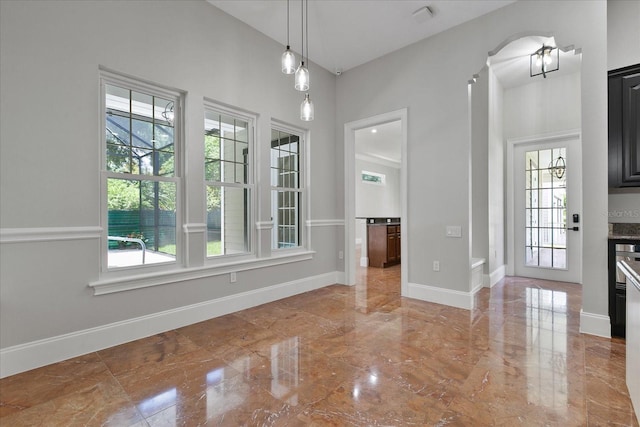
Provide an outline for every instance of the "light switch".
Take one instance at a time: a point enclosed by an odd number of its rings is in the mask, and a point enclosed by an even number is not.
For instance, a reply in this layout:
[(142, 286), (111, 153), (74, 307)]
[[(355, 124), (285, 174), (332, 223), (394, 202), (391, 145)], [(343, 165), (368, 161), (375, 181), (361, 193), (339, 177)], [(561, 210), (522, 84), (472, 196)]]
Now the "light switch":
[(446, 236), (449, 237), (453, 237), (460, 238), (461, 236), (461, 226), (446, 226)]

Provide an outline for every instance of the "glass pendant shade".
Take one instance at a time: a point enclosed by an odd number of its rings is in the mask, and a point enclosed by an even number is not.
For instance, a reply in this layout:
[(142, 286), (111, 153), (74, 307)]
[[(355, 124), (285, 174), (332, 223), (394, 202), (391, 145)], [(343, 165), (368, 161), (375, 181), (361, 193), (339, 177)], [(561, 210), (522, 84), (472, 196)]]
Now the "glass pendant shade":
[(295, 89), (299, 91), (305, 91), (309, 89), (309, 73), (308, 69), (304, 66), (304, 62), (302, 61), (299, 66), (295, 72)]
[(290, 50), (290, 46), (287, 46), (285, 51), (282, 56), (282, 72), (286, 74), (293, 74), (295, 71), (295, 57), (294, 53)]
[(300, 112), (300, 116), (301, 120), (306, 121), (312, 121), (314, 118), (314, 106), (310, 98), (308, 93), (307, 93), (301, 105)]

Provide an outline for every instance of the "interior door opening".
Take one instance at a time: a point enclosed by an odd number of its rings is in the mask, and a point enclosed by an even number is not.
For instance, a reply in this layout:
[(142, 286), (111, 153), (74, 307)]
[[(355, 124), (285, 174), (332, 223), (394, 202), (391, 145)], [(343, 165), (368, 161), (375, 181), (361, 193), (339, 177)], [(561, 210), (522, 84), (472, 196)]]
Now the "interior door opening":
[[(398, 270), (401, 293), (406, 286), (406, 242), (404, 238), (406, 203), (406, 108), (392, 112), (345, 124), (345, 284), (354, 285), (363, 280), (368, 270), (380, 272), (390, 267)], [(371, 227), (376, 227), (376, 231), (385, 231), (384, 236), (376, 241), (376, 245), (384, 243), (384, 246), (376, 247), (383, 260), (375, 260), (376, 267), (370, 262), (369, 233)]]

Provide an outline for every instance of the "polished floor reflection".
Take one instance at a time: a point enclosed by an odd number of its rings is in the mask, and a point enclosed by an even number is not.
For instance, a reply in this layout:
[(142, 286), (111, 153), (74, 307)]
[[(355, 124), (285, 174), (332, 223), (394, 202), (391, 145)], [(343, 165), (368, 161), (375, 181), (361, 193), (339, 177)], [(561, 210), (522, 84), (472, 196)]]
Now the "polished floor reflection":
[(593, 425), (638, 426), (625, 385), (625, 341), (579, 334), (580, 290), (577, 285), (509, 277), (491, 289), (481, 289), (476, 308), (472, 312), (400, 297), (399, 280), (400, 266), (386, 269), (360, 269), (356, 287), (332, 286), (175, 330), (0, 380), (0, 425), (5, 426), (219, 426), (277, 426), (292, 425), (339, 426), (406, 425), (503, 426), (526, 425), (576, 426)]

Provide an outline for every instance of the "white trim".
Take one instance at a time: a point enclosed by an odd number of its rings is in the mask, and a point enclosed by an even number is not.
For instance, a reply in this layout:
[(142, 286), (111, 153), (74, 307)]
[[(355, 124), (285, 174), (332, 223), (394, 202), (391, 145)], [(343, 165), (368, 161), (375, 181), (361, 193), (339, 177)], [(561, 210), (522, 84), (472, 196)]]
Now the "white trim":
[(190, 268), (178, 270), (157, 272), (124, 277), (112, 278), (89, 283), (89, 287), (93, 288), (95, 296), (167, 284), (174, 284), (185, 281), (249, 270), (308, 260), (313, 258), (314, 251), (305, 251), (274, 256), (263, 259), (252, 259), (226, 263), (222, 265), (210, 265), (202, 267)]
[(490, 284), (490, 275), (488, 274), (483, 274), (483, 287), (491, 287)]
[(360, 266), (363, 267), (368, 267), (369, 265), (369, 258), (367, 257), (361, 257), (360, 260)]
[(580, 332), (583, 333), (607, 338), (611, 338), (611, 330), (610, 317), (606, 315), (602, 315), (598, 314), (585, 312), (581, 309), (580, 314)]
[(471, 258), (470, 284), (471, 294), (474, 295), (482, 288), (485, 287), (485, 282), (489, 281), (484, 277), (488, 275), (483, 274), (484, 266), (487, 260), (483, 258)]
[(346, 285), (345, 280), (345, 273), (343, 272), (337, 271), (336, 273), (335, 271), (336, 277), (336, 282), (337, 284)]
[[(471, 293), (472, 296), (476, 294), (478, 292), (485, 287), (483, 282), (480, 282), (480, 283), (472, 288), (470, 293)], [(472, 304), (474, 305), (470, 308), (474, 308), (475, 304)]]
[(258, 289), (139, 317), (32, 342), (18, 345), (0, 350), (0, 378), (2, 378), (32, 369), (135, 340), (234, 312), (338, 283), (340, 279), (341, 272), (331, 272)]
[(494, 285), (505, 277), (506, 273), (506, 265), (501, 265), (492, 272), (489, 275), (488, 287), (490, 288), (494, 286)]
[(480, 288), (471, 292), (464, 292), (438, 287), (412, 283), (408, 283), (408, 291), (406, 297), (418, 299), (425, 301), (469, 310), (473, 308), (474, 304), (474, 295)]
[(259, 230), (272, 230), (274, 226), (274, 222), (272, 221), (260, 221), (256, 222), (256, 229)]
[(381, 165), (389, 167), (396, 169), (401, 169), (401, 162), (392, 160), (385, 158), (371, 155), (371, 154), (360, 153), (356, 153), (355, 158), (358, 160)]
[(203, 233), (207, 231), (207, 224), (205, 223), (187, 223), (183, 225), (183, 229), (185, 233)]
[(472, 258), (471, 261), (471, 269), (475, 269), (476, 268), (484, 265), (486, 261), (484, 258)]
[(29, 228), (4, 228), (0, 229), (0, 243), (46, 242), (49, 241), (72, 240), (95, 239), (99, 239), (103, 230), (101, 227), (89, 226), (84, 227), (51, 227)]
[[(186, 91), (174, 89), (146, 80), (112, 70), (100, 65), (99, 69), (100, 113), (98, 135), (100, 135), (100, 152), (98, 169), (100, 184), (99, 190), (100, 198), (100, 222), (102, 226), (102, 243), (100, 247), (100, 276), (104, 278), (122, 276), (122, 271), (139, 269), (138, 271), (148, 270), (163, 271), (175, 264), (181, 265), (184, 261), (185, 245), (185, 236), (180, 232), (185, 207), (186, 173), (185, 156), (186, 152), (185, 117), (184, 112)], [(175, 242), (177, 255), (174, 262), (164, 264), (137, 265), (129, 267), (109, 267), (109, 247), (107, 243), (108, 223), (108, 179), (122, 179), (161, 182), (170, 182), (175, 184)], [(112, 85), (128, 90), (133, 90), (149, 95), (161, 97), (174, 102), (173, 140), (174, 146), (174, 172), (172, 176), (147, 175), (115, 172), (107, 170), (106, 113), (107, 85)]]
[(306, 221), (306, 226), (310, 227), (333, 226), (344, 226), (346, 222), (342, 219), (322, 219), (320, 220), (310, 220)]

